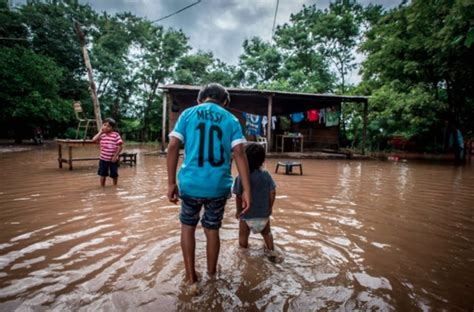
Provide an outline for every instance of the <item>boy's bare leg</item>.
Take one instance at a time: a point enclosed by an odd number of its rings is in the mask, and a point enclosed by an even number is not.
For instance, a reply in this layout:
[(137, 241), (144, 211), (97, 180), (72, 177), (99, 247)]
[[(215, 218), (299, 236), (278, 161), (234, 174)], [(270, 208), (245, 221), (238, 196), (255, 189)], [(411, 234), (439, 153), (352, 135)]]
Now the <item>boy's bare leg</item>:
[(191, 226), (183, 224), (181, 226), (181, 245), (183, 256), (186, 274), (186, 279), (190, 284), (197, 282), (197, 276), (195, 270), (195, 232), (196, 226)]
[(273, 238), (271, 232), (270, 225), (270, 221), (268, 221), (265, 227), (262, 231), (261, 233), (264, 239), (266, 248), (273, 251), (274, 249)]
[(239, 243), (240, 247), (244, 248), (248, 248), (248, 240), (250, 233), (250, 229), (245, 221), (241, 220), (239, 222)]
[(209, 275), (215, 275), (216, 271), (218, 258), (220, 249), (220, 244), (219, 229), (212, 229), (204, 228), (205, 233), (207, 241), (206, 249), (207, 253), (207, 269)]
[(114, 178), (113, 179), (113, 185), (116, 186), (118, 182), (118, 177)]
[(106, 177), (105, 176), (101, 176), (100, 179), (100, 183), (103, 188), (105, 185)]

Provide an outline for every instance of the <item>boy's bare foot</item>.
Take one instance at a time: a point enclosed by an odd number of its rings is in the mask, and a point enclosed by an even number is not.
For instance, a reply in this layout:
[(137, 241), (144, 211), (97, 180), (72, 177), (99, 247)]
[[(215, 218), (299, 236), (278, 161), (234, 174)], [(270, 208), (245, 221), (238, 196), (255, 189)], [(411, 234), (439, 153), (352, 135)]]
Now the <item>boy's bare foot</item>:
[(189, 285), (187, 285), (186, 290), (186, 294), (190, 296), (198, 296), (200, 294), (200, 290), (197, 282), (194, 283)]
[(188, 285), (190, 285), (198, 282), (199, 279), (197, 274), (195, 273), (192, 275), (186, 276), (186, 279), (185, 280)]
[(179, 287), (181, 292), (186, 296), (191, 296), (191, 297), (199, 295), (201, 292), (199, 286), (199, 280), (201, 280), (200, 275), (196, 274), (196, 277), (194, 281), (189, 281), (188, 279), (184, 279), (180, 285)]

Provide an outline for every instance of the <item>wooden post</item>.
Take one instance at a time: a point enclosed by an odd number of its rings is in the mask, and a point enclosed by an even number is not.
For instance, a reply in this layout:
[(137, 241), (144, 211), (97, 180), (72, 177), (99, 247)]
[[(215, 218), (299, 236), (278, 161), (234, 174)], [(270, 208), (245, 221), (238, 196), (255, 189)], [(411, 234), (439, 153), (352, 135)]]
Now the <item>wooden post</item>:
[(80, 25), (76, 20), (75, 22), (75, 30), (80, 42), (82, 50), (84, 60), (87, 71), (90, 84), (90, 90), (93, 103), (94, 107), (94, 111), (97, 128), (97, 130), (100, 130), (102, 126), (102, 122), (101, 115), (100, 106), (97, 95), (96, 87), (93, 78), (93, 74), (91, 65), (87, 49), (84, 35), (81, 30)]
[(62, 168), (62, 146), (59, 142), (58, 144), (58, 156), (59, 168)]
[(363, 115), (363, 129), (362, 148), (362, 154), (365, 155), (365, 151), (367, 134), (368, 113), (368, 100), (364, 102)]
[(272, 105), (273, 95), (269, 95), (268, 98), (268, 106), (267, 117), (268, 121), (267, 126), (267, 140), (268, 150), (271, 151), (272, 151), (273, 144), (272, 143)]
[(165, 151), (167, 128), (166, 130), (166, 126), (167, 106), (167, 102), (168, 92), (164, 90), (163, 95), (162, 114), (162, 138), (161, 151), (163, 152)]
[(72, 146), (69, 146), (68, 149), (68, 158), (69, 170), (72, 170), (73, 169), (72, 162)]

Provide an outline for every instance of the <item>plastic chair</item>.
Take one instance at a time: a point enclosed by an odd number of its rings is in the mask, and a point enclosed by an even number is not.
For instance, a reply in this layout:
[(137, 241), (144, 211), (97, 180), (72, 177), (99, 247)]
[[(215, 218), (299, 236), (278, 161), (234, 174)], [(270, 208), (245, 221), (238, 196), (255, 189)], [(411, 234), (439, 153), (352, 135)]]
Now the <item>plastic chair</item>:
[(302, 164), (300, 162), (288, 161), (281, 161), (276, 164), (275, 173), (278, 173), (278, 170), (280, 166), (284, 168), (285, 168), (285, 174), (288, 175), (292, 173), (293, 171), (293, 167), (298, 168), (299, 168), (300, 174), (300, 175), (304, 175), (303, 174)]
[(266, 154), (268, 151), (268, 143), (266, 137), (257, 136), (256, 138), (256, 142), (259, 144), (260, 144), (264, 147)]
[(96, 120), (94, 119), (89, 119), (85, 117), (82, 109), (80, 101), (76, 101), (75, 103), (74, 101), (74, 109), (76, 117), (78, 121), (78, 124), (76, 132), (76, 139), (78, 139), (80, 131), (80, 130), (84, 130), (84, 135), (83, 139), (86, 139), (87, 134), (89, 129), (96, 129)]

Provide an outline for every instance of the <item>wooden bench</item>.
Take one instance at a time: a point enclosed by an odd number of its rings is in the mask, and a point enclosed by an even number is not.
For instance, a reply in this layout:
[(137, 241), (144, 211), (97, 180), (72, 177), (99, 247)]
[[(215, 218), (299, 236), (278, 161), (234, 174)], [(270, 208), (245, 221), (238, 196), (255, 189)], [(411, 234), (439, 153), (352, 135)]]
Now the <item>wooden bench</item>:
[(302, 166), (302, 164), (298, 162), (288, 161), (284, 161), (282, 162), (278, 162), (276, 165), (275, 173), (278, 173), (278, 170), (280, 166), (285, 168), (285, 174), (289, 174), (292, 173), (293, 169), (293, 167), (298, 167), (300, 171), (300, 175), (303, 175)]
[[(62, 168), (63, 163), (69, 164), (69, 170), (73, 170), (73, 161), (85, 161), (98, 160), (98, 157), (78, 158), (73, 158), (73, 147), (99, 146), (98, 144), (91, 140), (79, 140), (61, 139), (57, 139), (56, 141), (58, 145), (58, 162), (59, 168)], [(63, 145), (68, 150), (68, 154), (67, 158), (63, 157), (62, 150)]]
[[(79, 140), (61, 139), (57, 139), (56, 141), (58, 145), (58, 162), (59, 168), (62, 168), (64, 162), (69, 165), (69, 170), (73, 170), (73, 162), (80, 161), (96, 161), (100, 159), (97, 157), (73, 158), (73, 147), (77, 147), (98, 146), (98, 143), (91, 140)], [(130, 167), (137, 163), (137, 153), (123, 153), (119, 155), (119, 162), (129, 163)], [(62, 149), (63, 145), (68, 151), (67, 157), (63, 157)]]
[(137, 160), (137, 153), (121, 153), (119, 156), (120, 163), (129, 163), (130, 167), (131, 167), (135, 164), (136, 166)]

